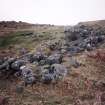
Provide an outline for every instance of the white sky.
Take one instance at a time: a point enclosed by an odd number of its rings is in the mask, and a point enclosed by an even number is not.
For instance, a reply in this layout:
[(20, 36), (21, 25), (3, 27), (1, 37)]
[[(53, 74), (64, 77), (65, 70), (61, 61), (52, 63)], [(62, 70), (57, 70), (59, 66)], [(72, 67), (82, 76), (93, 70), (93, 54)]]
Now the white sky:
[(34, 23), (41, 23), (63, 25), (70, 25), (75, 24), (81, 21), (98, 20), (105, 19), (105, 0), (0, 0), (0, 21), (5, 20), (11, 20), (22, 21)]

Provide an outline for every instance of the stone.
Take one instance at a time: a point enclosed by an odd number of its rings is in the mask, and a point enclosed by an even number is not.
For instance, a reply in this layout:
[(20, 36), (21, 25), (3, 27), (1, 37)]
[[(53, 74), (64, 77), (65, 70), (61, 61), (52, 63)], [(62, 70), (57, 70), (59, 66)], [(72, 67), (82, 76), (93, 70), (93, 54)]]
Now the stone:
[(11, 68), (14, 70), (19, 71), (21, 66), (25, 65), (25, 61), (23, 60), (17, 60), (11, 64)]
[(54, 79), (52, 74), (47, 73), (43, 75), (41, 81), (43, 82), (41, 83), (48, 84), (52, 83), (53, 79)]
[(21, 66), (20, 68), (22, 72), (21, 71), (23, 82), (24, 80), (25, 86), (30, 85), (32, 85), (36, 83), (36, 82), (33, 71), (29, 68), (31, 67), (24, 66)]
[(57, 83), (59, 80), (63, 80), (64, 78), (67, 74), (67, 70), (65, 66), (60, 64), (54, 64), (50, 66), (51, 67), (46, 68), (45, 72), (42, 73), (42, 78), (41, 79), (42, 83), (47, 84), (53, 83)]
[(23, 93), (24, 89), (24, 87), (20, 85), (16, 85), (16, 93), (21, 94)]
[(34, 61), (33, 56), (35, 54), (29, 53), (24, 55), (20, 58), (20, 59), (25, 61), (28, 62), (32, 63)]
[(0, 60), (0, 64), (1, 66), (4, 62), (4, 59), (2, 57)]
[(46, 64), (46, 60), (41, 60), (39, 63), (40, 66), (42, 66)]
[(57, 79), (62, 79), (66, 76), (68, 71), (67, 72), (67, 68), (63, 65), (59, 64), (54, 64), (52, 65), (50, 70), (54, 70), (54, 74), (55, 74)]
[(75, 59), (71, 57), (70, 60), (70, 65), (76, 68), (78, 68), (81, 64)]
[(40, 74), (42, 75), (49, 72), (47, 71), (49, 70), (51, 66), (49, 65), (45, 65), (41, 67), (40, 70)]
[(73, 54), (80, 53), (82, 50), (83, 52), (83, 49), (79, 47), (73, 46), (72, 47), (68, 47), (67, 50), (70, 54), (75, 55)]
[(58, 63), (62, 63), (62, 58), (64, 57), (60, 54), (55, 53), (55, 54), (50, 55), (47, 59), (47, 61), (46, 59), (47, 64), (51, 65), (56, 63), (60, 64)]
[(32, 76), (26, 75), (28, 76), (24, 78), (25, 86), (29, 85), (33, 86), (32, 85), (36, 83), (35, 78), (36, 77)]
[(0, 70), (6, 69), (5, 70), (5, 71), (9, 70), (11, 68), (11, 64), (17, 59), (13, 58), (8, 58), (8, 60), (7, 60), (1, 65), (0, 66)]
[(1, 66), (0, 64), (0, 71), (7, 68), (8, 66), (8, 62), (4, 62)]
[(62, 66), (64, 65), (58, 64), (54, 64), (49, 67), (45, 69), (47, 70), (44, 72), (43, 72), (41, 80), (43, 84), (44, 83), (45, 84), (56, 83), (60, 80), (63, 80), (66, 75), (67, 75), (67, 71), (66, 67)]
[(38, 52), (34, 55), (33, 56), (33, 61), (41, 62), (39, 61), (44, 60), (46, 59), (46, 57), (42, 52)]

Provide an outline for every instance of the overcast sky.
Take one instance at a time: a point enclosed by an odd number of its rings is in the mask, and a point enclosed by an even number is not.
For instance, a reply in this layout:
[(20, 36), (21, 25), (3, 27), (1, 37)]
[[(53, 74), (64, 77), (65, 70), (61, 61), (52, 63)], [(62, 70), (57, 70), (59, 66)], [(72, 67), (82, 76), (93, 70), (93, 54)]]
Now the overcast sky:
[(105, 0), (0, 0), (0, 21), (5, 20), (9, 20), (24, 21), (34, 23), (44, 23), (49, 24), (66, 25), (70, 25), (75, 24), (81, 21), (96, 20), (98, 20), (105, 19)]

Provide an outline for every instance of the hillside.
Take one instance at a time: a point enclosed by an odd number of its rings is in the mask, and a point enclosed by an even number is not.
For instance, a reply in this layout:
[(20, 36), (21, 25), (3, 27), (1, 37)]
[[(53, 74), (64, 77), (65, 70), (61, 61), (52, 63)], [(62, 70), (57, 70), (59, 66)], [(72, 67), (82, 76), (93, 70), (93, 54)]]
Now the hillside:
[(9, 34), (10, 33), (16, 32), (19, 31), (31, 31), (35, 29), (36, 28), (40, 28), (43, 27), (41, 28), (51, 27), (49, 26), (53, 27), (53, 25), (45, 24), (34, 24), (18, 21), (20, 22), (12, 21), (0, 21), (0, 36), (4, 36)]
[(77, 24), (80, 25), (84, 25), (91, 26), (95, 28), (102, 27), (100, 28), (105, 28), (105, 20), (96, 20), (98, 21), (93, 21), (81, 22)]
[[(69, 27), (67, 26), (61, 26), (33, 24), (26, 23), (20, 22), (1, 22), (0, 28), (2, 27), (0, 32), (4, 31), (0, 38), (0, 105), (105, 105), (105, 49), (104, 44), (105, 46), (105, 20), (101, 20), (103, 21), (81, 22), (74, 26)], [(5, 33), (8, 31), (10, 33)]]
[[(12, 54), (14, 54), (16, 50), (17, 54), (19, 51), (19, 49), (23, 48), (23, 47), (30, 50), (34, 50), (35, 45), (36, 45), (45, 41), (45, 42), (49, 40), (58, 40), (59, 37), (64, 36), (64, 27), (62, 26), (57, 26), (46, 24), (30, 24), (25, 22), (21, 22), (9, 21), (8, 22), (4, 21), (5, 22), (0, 22), (0, 55), (8, 55), (9, 51)], [(5, 26), (6, 24), (6, 28)]]

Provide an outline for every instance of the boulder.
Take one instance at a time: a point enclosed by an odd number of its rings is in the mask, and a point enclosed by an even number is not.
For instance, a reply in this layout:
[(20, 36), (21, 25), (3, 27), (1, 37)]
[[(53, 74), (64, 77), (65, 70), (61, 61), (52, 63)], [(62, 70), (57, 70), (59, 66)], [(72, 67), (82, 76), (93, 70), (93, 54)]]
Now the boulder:
[(24, 87), (20, 85), (16, 85), (16, 93), (20, 94), (23, 93), (24, 89)]
[(19, 60), (21, 59), (17, 60), (11, 64), (11, 68), (14, 70), (19, 71), (21, 66), (25, 65), (26, 62), (23, 60)]
[(46, 64), (46, 60), (41, 60), (38, 64), (41, 66), (45, 65)]
[(56, 79), (60, 79), (65, 77), (67, 74), (67, 69), (64, 65), (58, 64), (54, 64), (51, 66), (51, 70), (50, 68), (49, 73), (52, 73), (56, 75)]
[(21, 57), (20, 59), (25, 61), (28, 62), (32, 63), (34, 61), (33, 56), (35, 54), (29, 53), (27, 54), (26, 54), (22, 56)]
[(0, 64), (1, 66), (4, 62), (4, 59), (2, 58), (0, 58)]
[(5, 62), (1, 65), (0, 66), (0, 71), (2, 71), (4, 69), (8, 69), (9, 64), (7, 63), (9, 62)]
[(6, 71), (11, 69), (11, 64), (17, 59), (15, 58), (8, 58), (8, 60), (7, 60), (1, 65), (0, 66), (0, 70), (6, 69), (4, 70)]
[(49, 72), (48, 70), (49, 70), (51, 66), (49, 65), (44, 65), (43, 67), (42, 65), (39, 71), (41, 75), (42, 75)]
[(49, 69), (45, 69), (41, 76), (41, 82), (45, 84), (46, 84), (54, 83), (55, 81), (55, 77), (54, 79), (55, 74), (51, 73), (53, 74), (49, 73), (49, 71), (50, 67)]
[(52, 65), (45, 69), (45, 70), (42, 74), (42, 78), (41, 79), (42, 83), (47, 84), (53, 83), (57, 83), (59, 80), (63, 80), (66, 75), (67, 75), (67, 71), (66, 67), (60, 64), (54, 64)]
[(21, 66), (20, 68), (22, 72), (21, 73), (23, 80), (25, 84), (25, 86), (29, 85), (33, 85), (35, 82), (36, 84), (36, 82), (33, 71), (31, 71), (33, 70), (29, 68), (31, 67), (25, 66)]
[(33, 59), (32, 57), (33, 61), (41, 62), (39, 61), (44, 60), (46, 59), (46, 56), (41, 52), (37, 52), (34, 56), (33, 54)]
[(51, 65), (56, 63), (60, 64), (58, 63), (62, 63), (62, 58), (64, 57), (60, 54), (55, 53), (55, 54), (50, 55), (47, 59), (47, 61), (46, 59), (47, 64)]
[(53, 74), (48, 73), (44, 73), (46, 74), (43, 74), (41, 79), (42, 83), (47, 84), (53, 83), (51, 82), (55, 79), (54, 78)]
[(84, 49), (77, 46), (71, 46), (73, 47), (68, 47), (67, 50), (71, 55), (75, 55), (73, 54), (79, 53), (84, 50)]

